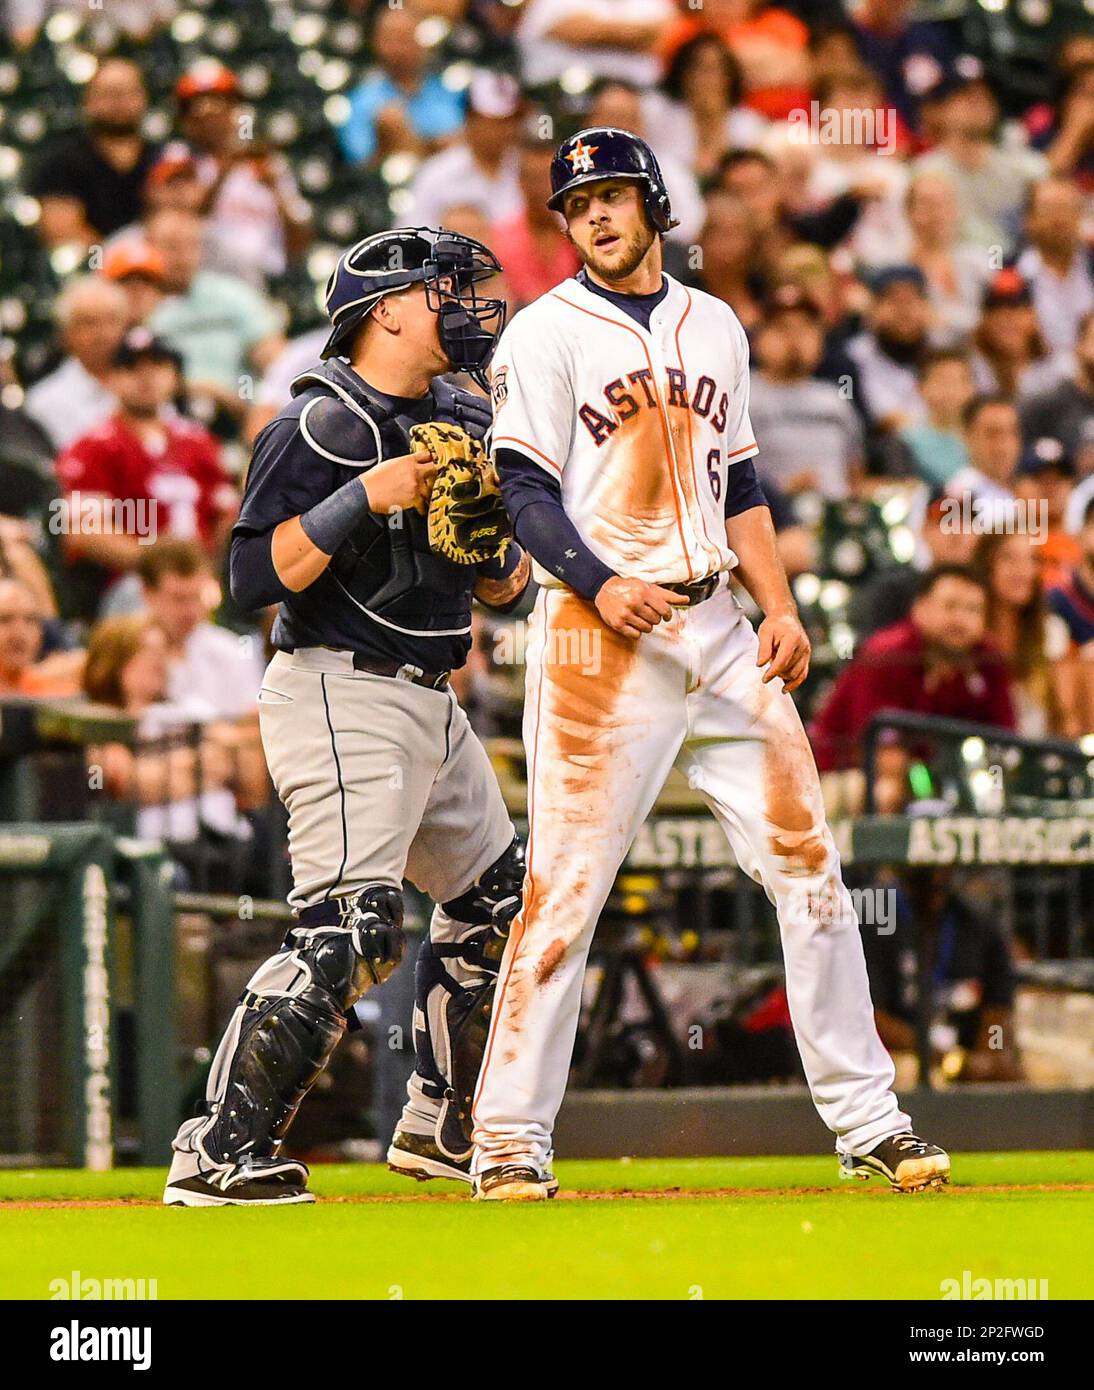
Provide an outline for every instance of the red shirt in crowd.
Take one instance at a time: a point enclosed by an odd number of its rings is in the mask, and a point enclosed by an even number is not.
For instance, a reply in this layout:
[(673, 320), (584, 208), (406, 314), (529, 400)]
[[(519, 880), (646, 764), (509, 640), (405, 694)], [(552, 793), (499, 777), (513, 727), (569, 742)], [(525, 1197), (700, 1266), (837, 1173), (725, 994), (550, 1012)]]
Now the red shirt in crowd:
[(211, 543), (218, 519), (236, 508), (237, 500), (235, 488), (221, 463), (218, 442), (202, 425), (181, 417), (166, 417), (159, 422), (163, 446), (159, 452), (149, 448), (118, 414), (68, 447), (57, 460), (56, 471), (65, 494), (102, 495), (123, 502), (143, 503), (145, 512), (153, 515), (154, 533)]
[(1015, 717), (1006, 667), (1001, 653), (985, 642), (976, 647), (963, 664), (954, 663), (944, 674), (927, 679), (925, 638), (912, 620), (905, 620), (875, 633), (863, 645), (853, 661), (841, 674), (828, 698), (813, 720), (810, 732), (818, 767), (822, 772), (856, 766), (860, 757), (860, 744), (873, 715), (884, 708), (975, 722), (1006, 729), (1015, 728)]
[(492, 229), (491, 246), (503, 266), (515, 307), (524, 307), (576, 273), (580, 263), (576, 251), (560, 230), (549, 257), (544, 257), (526, 216), (523, 212), (515, 217), (496, 223)]

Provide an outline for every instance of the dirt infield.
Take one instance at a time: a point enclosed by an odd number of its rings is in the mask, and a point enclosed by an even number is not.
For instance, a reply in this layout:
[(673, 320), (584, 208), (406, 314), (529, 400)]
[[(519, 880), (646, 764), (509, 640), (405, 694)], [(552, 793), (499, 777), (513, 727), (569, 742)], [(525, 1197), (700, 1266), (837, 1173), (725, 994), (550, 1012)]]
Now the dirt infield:
[[(616, 1200), (732, 1200), (779, 1197), (813, 1197), (825, 1195), (885, 1195), (890, 1191), (882, 1181), (866, 1182), (845, 1183), (838, 1186), (683, 1188), (600, 1190), (578, 1190), (560, 1189), (556, 1199), (597, 1202)], [(467, 1192), (411, 1191), (403, 1193), (317, 1196), (321, 1205), (380, 1206), (412, 1203), (449, 1204), (467, 1202)], [(160, 1200), (140, 1197), (108, 1199), (52, 1199), (0, 1201), (0, 1212), (54, 1209), (88, 1210), (118, 1208), (148, 1208), (162, 1205)], [(1049, 1184), (951, 1184), (942, 1191), (948, 1194), (1058, 1194), (1094, 1192), (1094, 1183), (1058, 1183)]]

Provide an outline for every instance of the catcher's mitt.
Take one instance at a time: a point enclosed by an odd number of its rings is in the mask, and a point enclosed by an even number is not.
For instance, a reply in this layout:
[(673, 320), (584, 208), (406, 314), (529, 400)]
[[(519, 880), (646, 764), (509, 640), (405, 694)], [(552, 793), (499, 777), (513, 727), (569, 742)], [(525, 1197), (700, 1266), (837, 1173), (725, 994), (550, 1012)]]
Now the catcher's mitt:
[(431, 422), (413, 426), (410, 432), (411, 447), (429, 451), (440, 466), (433, 483), (427, 513), (428, 538), (431, 549), (457, 564), (477, 564), (496, 558), (503, 558), (512, 534), (511, 524), (503, 505), (496, 472), (481, 442), (456, 425)]

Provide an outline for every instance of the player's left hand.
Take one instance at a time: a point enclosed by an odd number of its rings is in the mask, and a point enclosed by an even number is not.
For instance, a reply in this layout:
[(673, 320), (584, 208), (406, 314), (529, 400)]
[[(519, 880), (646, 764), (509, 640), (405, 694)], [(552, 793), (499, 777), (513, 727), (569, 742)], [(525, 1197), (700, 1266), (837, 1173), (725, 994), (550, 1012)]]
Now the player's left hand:
[(811, 647), (809, 639), (796, 613), (768, 615), (758, 629), (759, 648), (756, 663), (758, 667), (768, 667), (761, 680), (765, 684), (778, 677), (782, 679), (785, 693), (789, 694), (800, 686), (809, 672)]

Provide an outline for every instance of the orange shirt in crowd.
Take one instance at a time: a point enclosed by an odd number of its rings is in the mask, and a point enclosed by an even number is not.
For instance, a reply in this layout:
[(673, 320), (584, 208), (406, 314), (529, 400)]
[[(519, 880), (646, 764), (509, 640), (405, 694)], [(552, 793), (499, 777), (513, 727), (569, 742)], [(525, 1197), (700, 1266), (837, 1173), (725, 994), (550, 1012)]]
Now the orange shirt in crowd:
[(792, 110), (808, 109), (811, 93), (808, 85), (749, 86), (747, 74), (752, 56), (759, 60), (764, 49), (781, 49), (806, 55), (809, 33), (805, 24), (787, 11), (775, 7), (765, 9), (746, 21), (720, 26), (715, 23), (683, 15), (667, 29), (663, 45), (663, 54), (667, 64), (681, 45), (701, 32), (713, 31), (726, 41), (745, 70), (747, 83), (742, 103), (773, 120), (785, 120)]

